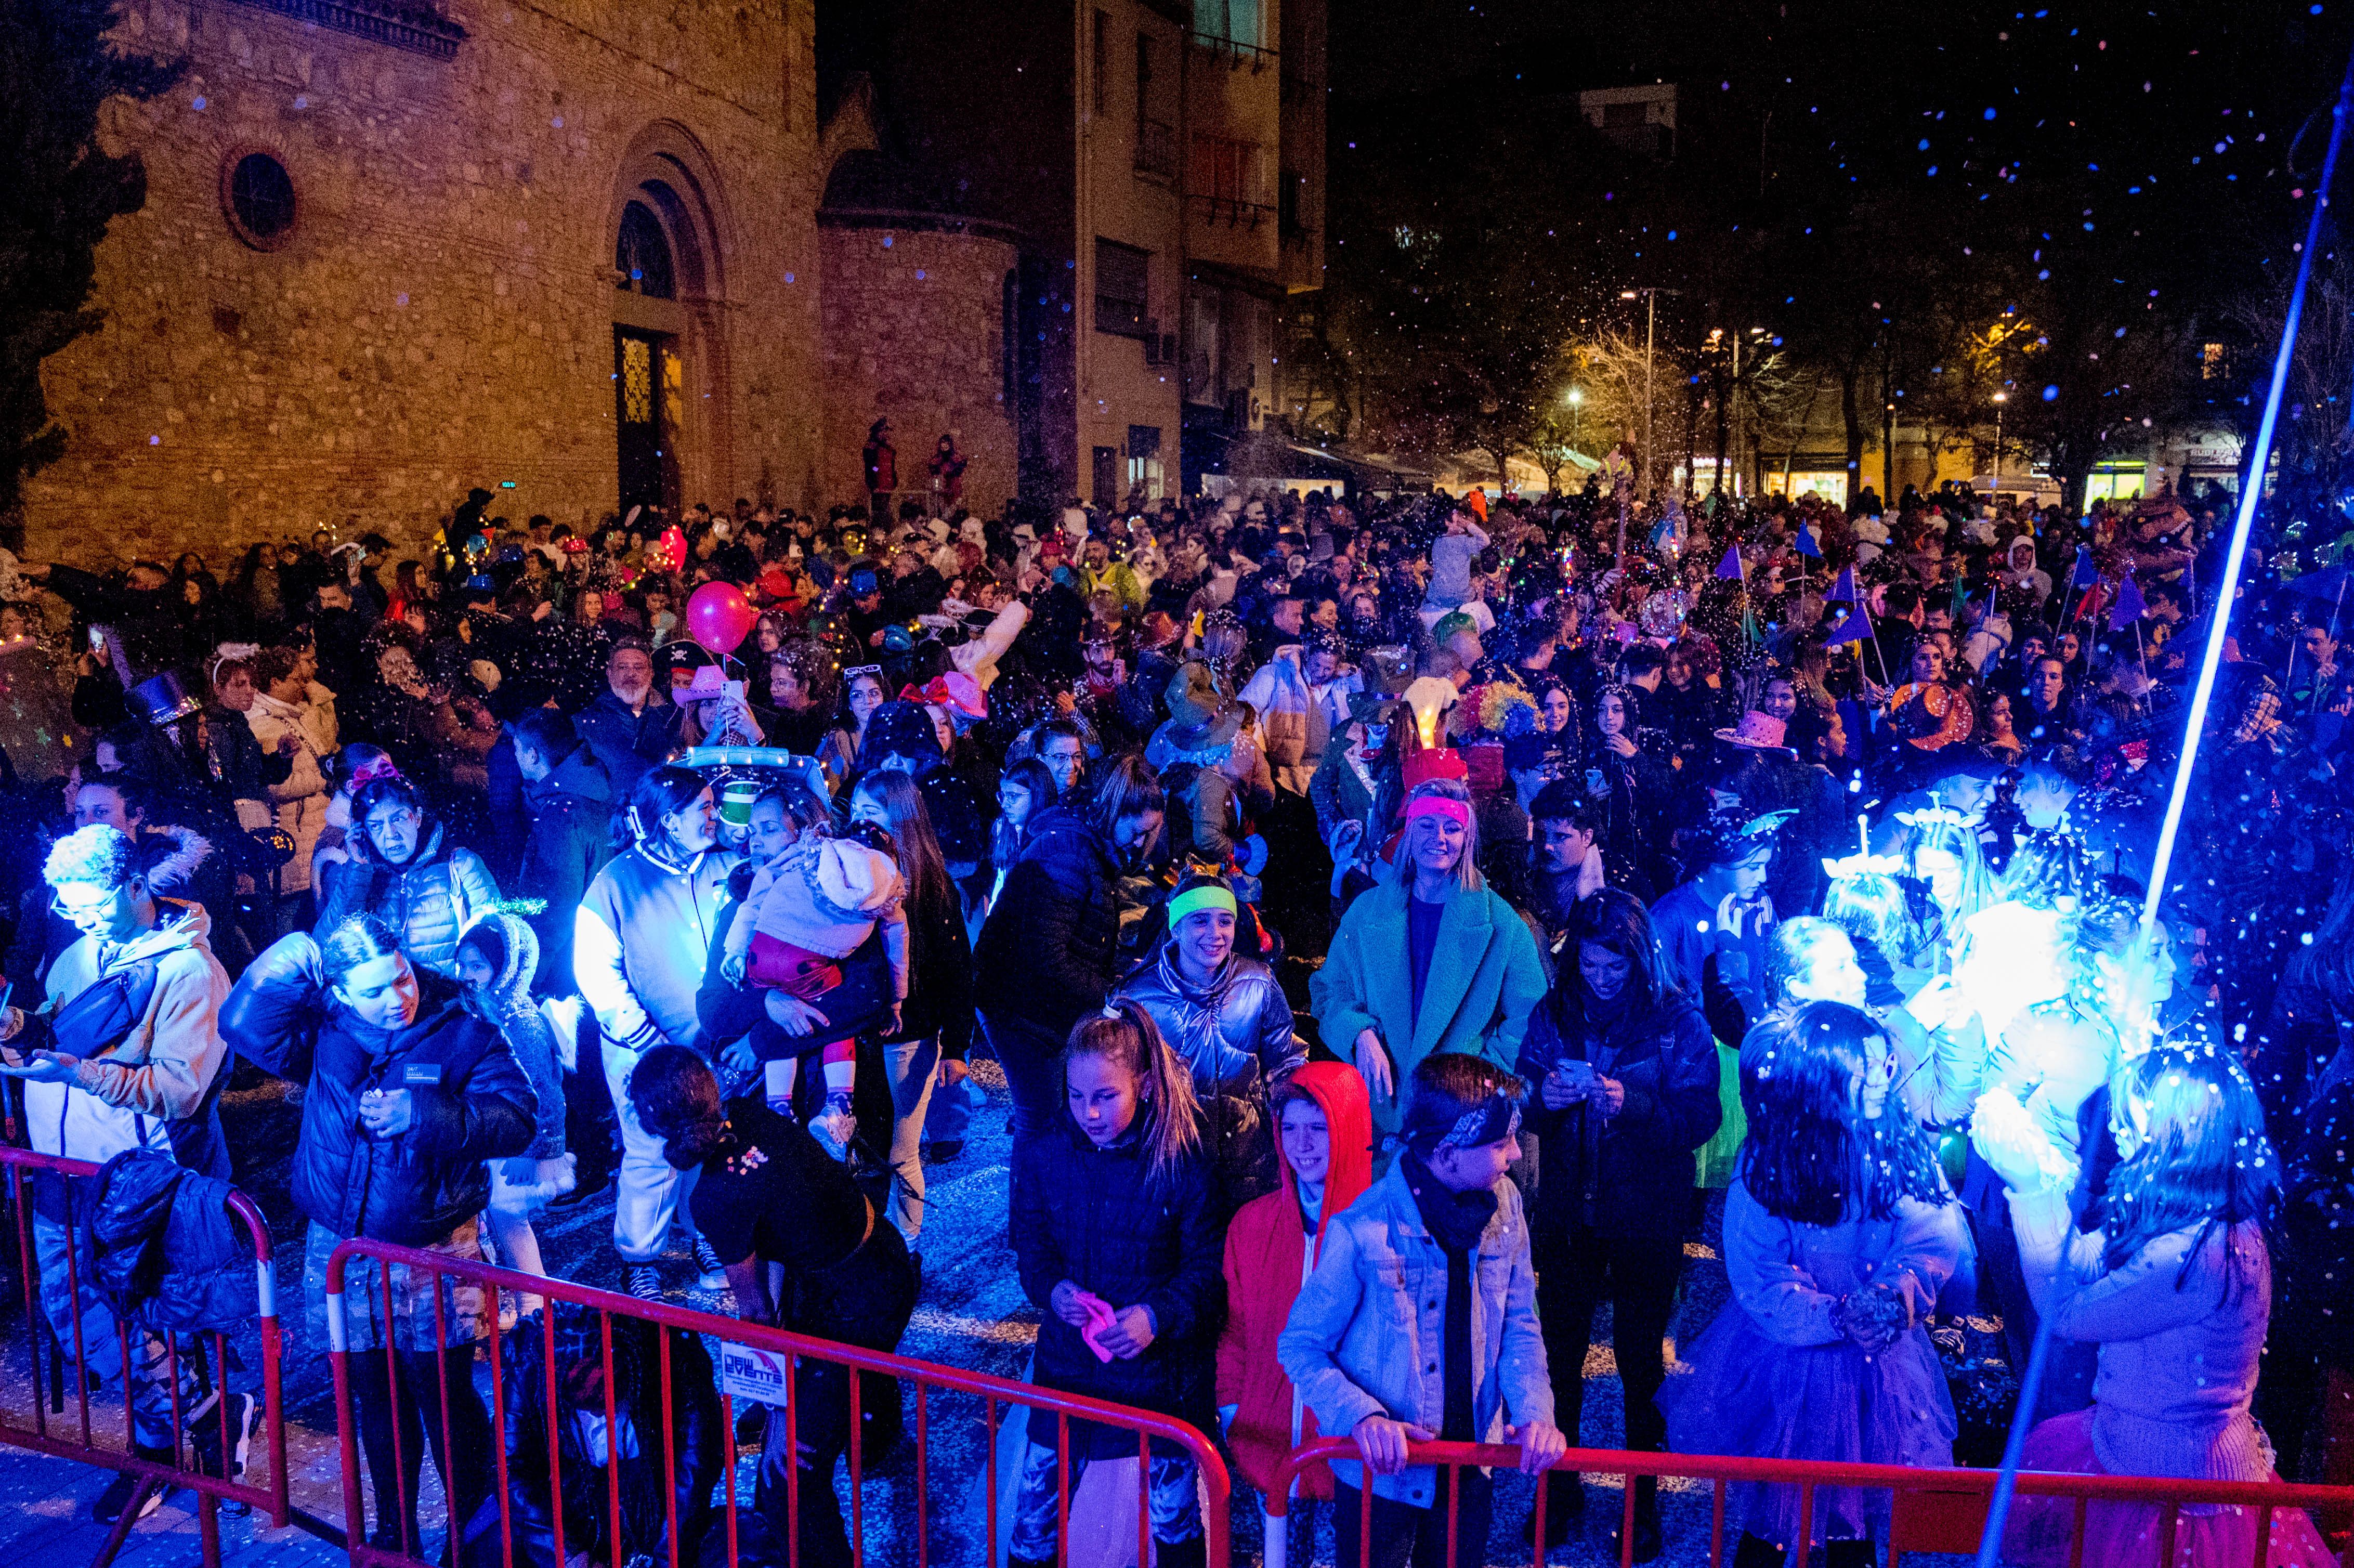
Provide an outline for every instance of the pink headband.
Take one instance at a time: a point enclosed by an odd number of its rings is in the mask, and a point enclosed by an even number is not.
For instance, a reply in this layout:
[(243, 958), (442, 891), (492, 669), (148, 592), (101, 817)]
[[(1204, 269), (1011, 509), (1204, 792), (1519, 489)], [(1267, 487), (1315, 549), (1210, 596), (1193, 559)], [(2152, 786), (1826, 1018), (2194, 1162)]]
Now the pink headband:
[(1423, 796), (1413, 800), (1405, 806), (1405, 820), (1409, 822), (1418, 817), (1428, 815), (1437, 815), (1449, 818), (1459, 826), (1468, 828), (1470, 821), (1469, 809), (1466, 803), (1443, 796)]
[(361, 787), (379, 779), (402, 779), (402, 776), (389, 755), (368, 760), (355, 768), (351, 776), (350, 784), (355, 792)]

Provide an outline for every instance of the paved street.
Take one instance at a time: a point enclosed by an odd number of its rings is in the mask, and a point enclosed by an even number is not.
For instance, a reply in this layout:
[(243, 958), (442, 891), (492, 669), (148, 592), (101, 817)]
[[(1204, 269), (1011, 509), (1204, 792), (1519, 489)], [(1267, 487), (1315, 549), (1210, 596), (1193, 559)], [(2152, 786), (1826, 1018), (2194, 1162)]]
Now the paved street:
[[(914, 1357), (1020, 1378), (1039, 1316), (1021, 1295), (1005, 1234), (1006, 1098), (993, 1063), (977, 1070), (991, 1095), (958, 1160), (930, 1167), (924, 1294), (903, 1348)], [(290, 1464), (295, 1504), (341, 1525), (342, 1510), (327, 1361), (303, 1323), (299, 1225), (284, 1198), (284, 1158), (294, 1123), (279, 1085), (268, 1083), (233, 1094), (226, 1110), (239, 1145), (261, 1162), (239, 1178), (270, 1213), (280, 1254), (281, 1302), (286, 1323)], [(90, 1506), (108, 1478), (96, 1468), (0, 1447), (0, 1561), (9, 1568), (80, 1568), (94, 1557), (106, 1533), (90, 1520)], [(984, 1466), (976, 1402), (950, 1395), (933, 1401), (927, 1492), (932, 1525), (931, 1561), (956, 1568), (981, 1562)], [(905, 1446), (869, 1478), (863, 1504), (868, 1561), (881, 1568), (912, 1568), (916, 1475), (911, 1444)], [(570, 1278), (618, 1288), (620, 1269), (610, 1247), (610, 1199), (563, 1213), (541, 1231), (549, 1259)], [(258, 1568), (329, 1568), (343, 1554), (300, 1529), (258, 1530), (253, 1520), (230, 1515), (223, 1520), (227, 1561)], [(192, 1496), (180, 1492), (137, 1527), (120, 1561), (127, 1568), (183, 1568), (199, 1547)], [(1710, 1503), (1705, 1490), (1670, 1489), (1664, 1500), (1670, 1563), (1691, 1566), (1703, 1561)], [(1587, 1443), (1615, 1446), (1621, 1430), (1615, 1360), (1605, 1343), (1587, 1358)], [(1723, 1280), (1712, 1246), (1696, 1243), (1674, 1334), (1695, 1333), (1723, 1301)], [(1555, 1563), (1603, 1563), (1621, 1493), (1613, 1481), (1594, 1482), (1584, 1542), (1553, 1556)], [(1527, 1484), (1509, 1477), (1500, 1486), (1490, 1563), (1526, 1563), (1520, 1532), (1531, 1501)], [(0, 1388), (0, 1405), (19, 1420), (27, 1380), (19, 1316), (6, 1316), (9, 1378)], [(1259, 1543), (1257, 1499), (1244, 1488), (1235, 1500), (1236, 1563), (1255, 1559)], [(725, 1295), (682, 1288), (673, 1298), (727, 1311)], [(691, 1277), (683, 1252), (667, 1272), (675, 1282)], [(1330, 1524), (1320, 1532), (1320, 1558), (1330, 1561)], [(429, 1468), (427, 1516), (440, 1506)], [(746, 1458), (740, 1478), (748, 1497), (753, 1460)], [(6, 1299), (19, 1299), (20, 1286), (10, 1277)]]

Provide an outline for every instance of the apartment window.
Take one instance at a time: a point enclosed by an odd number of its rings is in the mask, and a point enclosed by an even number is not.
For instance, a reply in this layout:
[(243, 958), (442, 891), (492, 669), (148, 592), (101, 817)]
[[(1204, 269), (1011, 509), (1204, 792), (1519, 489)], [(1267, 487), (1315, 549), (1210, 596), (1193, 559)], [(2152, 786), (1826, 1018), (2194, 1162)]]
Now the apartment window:
[(2216, 342), (2203, 344), (2200, 352), (2200, 376), (2206, 380), (2230, 379), (2230, 360), (2226, 344)]
[(1150, 252), (1107, 238), (1096, 239), (1096, 329), (1102, 334), (1140, 338), (1145, 335), (1148, 307), (1147, 273)]
[(1153, 79), (1153, 59), (1152, 38), (1149, 34), (1140, 31), (1135, 40), (1135, 65), (1137, 111), (1140, 123), (1150, 117), (1150, 85)]
[(1261, 44), (1260, 0), (1196, 0), (1194, 10), (1195, 32), (1203, 37), (1249, 48), (1257, 48)]
[(1093, 50), (1093, 101), (1095, 111), (1099, 115), (1108, 112), (1109, 52), (1110, 17), (1108, 12), (1099, 10), (1094, 13)]
[(1148, 501), (1160, 499), (1164, 493), (1165, 474), (1161, 454), (1162, 430), (1158, 427), (1130, 425), (1128, 429), (1128, 446), (1127, 476), (1129, 493), (1140, 495)]

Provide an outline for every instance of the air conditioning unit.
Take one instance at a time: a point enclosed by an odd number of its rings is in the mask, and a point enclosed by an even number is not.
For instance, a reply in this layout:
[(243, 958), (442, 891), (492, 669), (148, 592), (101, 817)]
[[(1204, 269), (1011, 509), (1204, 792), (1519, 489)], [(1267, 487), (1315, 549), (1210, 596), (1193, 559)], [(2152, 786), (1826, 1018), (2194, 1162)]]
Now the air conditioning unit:
[(1148, 318), (1142, 323), (1141, 333), (1144, 349), (1144, 357), (1147, 366), (1163, 363), (1158, 350), (1162, 341), (1157, 319)]

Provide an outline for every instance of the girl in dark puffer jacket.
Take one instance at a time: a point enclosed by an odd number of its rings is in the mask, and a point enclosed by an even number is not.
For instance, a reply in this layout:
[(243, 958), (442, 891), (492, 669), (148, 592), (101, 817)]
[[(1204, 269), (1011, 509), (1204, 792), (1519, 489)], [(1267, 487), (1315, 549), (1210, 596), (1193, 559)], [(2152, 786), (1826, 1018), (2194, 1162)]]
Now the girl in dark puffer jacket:
[[(1205, 1426), (1212, 1416), (1214, 1346), (1224, 1304), (1222, 1265), (1224, 1223), (1189, 1073), (1141, 1008), (1119, 1001), (1080, 1021), (1064, 1050), (1066, 1099), (1061, 1126), (1015, 1146), (1012, 1234), (1024, 1291), (1048, 1315), (1040, 1330), (1033, 1378), (1041, 1385), (1141, 1407)], [(1157, 1442), (1150, 1464), (1150, 1509), (1160, 1568), (1202, 1568), (1205, 1556), (1191, 1459)], [(1013, 1563), (1046, 1563), (1056, 1558), (1058, 1458), (1053, 1423), (1034, 1424), (1023, 1467), (1012, 1540)], [(1133, 1436), (1073, 1420), (1067, 1480), (1075, 1489), (1089, 1459), (1134, 1457)]]
[[(346, 1237), (363, 1237), (445, 1255), (456, 1263), (482, 1262), (478, 1219), (490, 1195), (485, 1161), (523, 1154), (534, 1138), (535, 1091), (495, 1027), (463, 1010), (451, 983), (409, 963), (385, 922), (363, 916), (333, 929), (320, 944), (298, 932), (259, 956), (221, 1010), (221, 1034), (235, 1050), (278, 1075), (307, 1084), (302, 1130), (291, 1170), (292, 1197), (311, 1221), (304, 1269), (311, 1333), (327, 1343), (326, 1269), (333, 1249)], [(415, 1514), (421, 1457), (429, 1436), (455, 1519), (469, 1519), (488, 1491), (493, 1462), (490, 1425), (472, 1381), (476, 1342), (488, 1336), (495, 1293), (444, 1278), (438, 1292), (404, 1266), (391, 1265), (389, 1285), (373, 1259), (355, 1259), (344, 1277), (343, 1343), (373, 1352), (350, 1359), (363, 1440), (377, 1502), (374, 1542), (413, 1557), (424, 1554)], [(397, 1390), (382, 1351), (388, 1339), (399, 1369)]]

